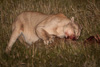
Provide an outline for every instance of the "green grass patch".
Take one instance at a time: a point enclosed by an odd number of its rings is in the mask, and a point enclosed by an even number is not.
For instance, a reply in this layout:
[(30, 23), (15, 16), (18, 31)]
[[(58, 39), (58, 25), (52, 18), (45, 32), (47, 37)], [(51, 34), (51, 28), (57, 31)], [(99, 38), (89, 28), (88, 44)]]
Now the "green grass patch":
[[(98, 0), (60, 0), (0, 0), (0, 67), (99, 67), (100, 65), (100, 45), (96, 43), (92, 44), (93, 45), (89, 44), (84, 45), (83, 42), (85, 39), (92, 35), (100, 34), (100, 1)], [(75, 21), (81, 25), (83, 27), (81, 35), (78, 41), (74, 42), (67, 42), (62, 39), (55, 39), (55, 42), (52, 44), (48, 45), (44, 45), (43, 42), (39, 42), (35, 44), (29, 48), (27, 48), (17, 40), (12, 49), (11, 53), (7, 55), (6, 53), (5, 55), (5, 49), (7, 45), (11, 35), (11, 27), (14, 20), (22, 11), (37, 11), (42, 12), (46, 14), (50, 14), (63, 13), (69, 18), (70, 18), (73, 16), (75, 17)]]

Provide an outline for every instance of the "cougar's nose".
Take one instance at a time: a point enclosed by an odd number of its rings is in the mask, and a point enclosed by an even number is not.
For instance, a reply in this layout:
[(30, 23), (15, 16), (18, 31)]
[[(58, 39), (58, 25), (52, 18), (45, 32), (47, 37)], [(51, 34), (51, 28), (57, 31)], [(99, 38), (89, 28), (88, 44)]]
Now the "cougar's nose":
[(76, 37), (72, 35), (73, 36), (68, 37), (72, 40), (76, 40)]
[(73, 37), (72, 41), (73, 40), (77, 40), (76, 37)]

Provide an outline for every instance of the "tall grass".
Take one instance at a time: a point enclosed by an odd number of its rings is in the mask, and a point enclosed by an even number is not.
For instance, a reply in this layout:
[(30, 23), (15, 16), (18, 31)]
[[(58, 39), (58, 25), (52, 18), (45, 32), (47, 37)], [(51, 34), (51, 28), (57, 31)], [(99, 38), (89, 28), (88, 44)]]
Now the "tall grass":
[[(99, 34), (100, 34), (100, 1), (98, 0), (0, 0), (0, 67), (99, 67), (100, 65), (100, 45), (96, 43), (92, 44), (93, 45), (88, 44), (85, 46), (84, 47), (83, 41), (88, 37), (92, 35)], [(73, 16), (75, 17), (75, 21), (81, 25), (83, 27), (81, 35), (78, 41), (74, 42), (68, 41), (63, 40), (65, 39), (55, 39), (55, 42), (52, 44), (48, 45), (44, 45), (42, 41), (39, 42), (35, 44), (28, 49), (21, 43), (17, 40), (17, 41), (14, 45), (10, 54), (9, 55), (5, 54), (5, 49), (7, 45), (11, 35), (11, 26), (15, 18), (23, 11), (37, 11), (42, 12), (46, 14), (50, 14), (63, 13), (68, 17), (70, 18)]]

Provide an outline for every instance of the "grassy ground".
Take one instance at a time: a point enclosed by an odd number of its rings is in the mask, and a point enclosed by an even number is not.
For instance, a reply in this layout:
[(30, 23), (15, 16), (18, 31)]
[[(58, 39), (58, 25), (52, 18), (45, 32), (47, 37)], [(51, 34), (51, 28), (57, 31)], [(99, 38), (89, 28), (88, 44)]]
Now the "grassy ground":
[[(96, 43), (92, 44), (86, 44), (86, 46), (84, 46), (83, 41), (88, 37), (92, 35), (99, 34), (100, 34), (100, 0), (62, 0), (0, 0), (0, 67), (99, 67), (100, 65), (100, 45)], [(74, 42), (68, 41), (63, 40), (65, 39), (55, 39), (55, 42), (52, 44), (47, 46), (43, 44), (43, 41), (39, 42), (32, 46), (28, 49), (22, 44), (17, 40), (17, 41), (14, 45), (10, 54), (9, 55), (5, 54), (5, 49), (10, 38), (11, 34), (11, 27), (12, 23), (18, 14), (19, 14), (24, 11), (37, 11), (42, 12), (48, 14), (55, 14), (60, 12), (65, 14), (69, 18), (73, 16), (75, 17), (75, 21), (80, 24), (83, 28), (82, 33), (78, 41)]]

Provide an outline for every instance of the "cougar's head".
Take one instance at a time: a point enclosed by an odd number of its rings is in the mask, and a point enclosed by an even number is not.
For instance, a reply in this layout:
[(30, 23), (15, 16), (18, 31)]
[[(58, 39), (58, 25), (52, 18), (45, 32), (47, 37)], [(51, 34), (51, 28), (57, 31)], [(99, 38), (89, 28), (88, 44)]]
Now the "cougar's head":
[(72, 17), (71, 19), (71, 23), (70, 21), (66, 26), (65, 24), (64, 29), (65, 37), (69, 39), (75, 40), (79, 38), (81, 31), (81, 27), (77, 24), (74, 22), (74, 17)]

